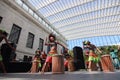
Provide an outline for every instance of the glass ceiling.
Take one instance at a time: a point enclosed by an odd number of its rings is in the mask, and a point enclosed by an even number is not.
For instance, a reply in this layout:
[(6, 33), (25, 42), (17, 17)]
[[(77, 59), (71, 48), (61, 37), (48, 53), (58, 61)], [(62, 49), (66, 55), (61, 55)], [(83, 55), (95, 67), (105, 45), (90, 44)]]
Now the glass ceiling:
[[(108, 36), (112, 36), (114, 35), (115, 37), (119, 35), (120, 33), (120, 0), (17, 0), (19, 1), (23, 1), (26, 5), (30, 7), (31, 5), (34, 9), (34, 12), (42, 14), (43, 17), (49, 21), (51, 25), (61, 33), (68, 41), (68, 43), (71, 41), (77, 40), (81, 39), (82, 41), (85, 39), (89, 39), (94, 37), (95, 39), (97, 36), (98, 40), (101, 36), (107, 36), (106, 40), (110, 40), (108, 38)], [(102, 46), (101, 44), (97, 43), (95, 45)], [(115, 40), (113, 41), (118, 41), (117, 44), (120, 40)], [(80, 41), (75, 41), (78, 42)], [(108, 44), (107, 42), (106, 45)]]

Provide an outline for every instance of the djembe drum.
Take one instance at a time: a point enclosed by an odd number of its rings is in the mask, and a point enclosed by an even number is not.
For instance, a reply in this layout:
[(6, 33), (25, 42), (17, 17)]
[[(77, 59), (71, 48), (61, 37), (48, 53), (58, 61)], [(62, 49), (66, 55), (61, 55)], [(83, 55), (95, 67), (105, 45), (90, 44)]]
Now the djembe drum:
[(114, 70), (114, 69), (110, 55), (102, 55), (101, 58), (101, 62), (102, 68), (104, 72), (113, 72)]
[(91, 63), (91, 71), (97, 71), (98, 69), (96, 63), (92, 62)]
[(59, 73), (63, 74), (64, 72), (64, 60), (62, 55), (56, 54), (53, 56), (52, 57), (52, 73), (55, 74), (59, 74)]
[(33, 61), (31, 71), (31, 73), (35, 73), (38, 72), (38, 66), (39, 62), (35, 61)]

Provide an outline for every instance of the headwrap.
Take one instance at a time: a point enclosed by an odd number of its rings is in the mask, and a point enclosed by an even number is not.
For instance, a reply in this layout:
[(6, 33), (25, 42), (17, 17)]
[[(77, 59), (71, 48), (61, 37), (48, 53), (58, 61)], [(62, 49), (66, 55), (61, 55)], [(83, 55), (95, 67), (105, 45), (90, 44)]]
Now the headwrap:
[(90, 41), (84, 41), (83, 44), (86, 45), (90, 43)]

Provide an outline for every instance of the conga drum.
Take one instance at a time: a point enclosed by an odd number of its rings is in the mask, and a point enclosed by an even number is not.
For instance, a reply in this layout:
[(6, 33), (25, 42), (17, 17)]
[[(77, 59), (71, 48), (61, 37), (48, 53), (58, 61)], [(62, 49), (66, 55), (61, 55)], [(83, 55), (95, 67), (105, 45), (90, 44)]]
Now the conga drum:
[(64, 72), (64, 59), (62, 55), (56, 54), (52, 56), (52, 73), (55, 74), (59, 74), (59, 73), (63, 74)]
[(102, 68), (104, 72), (113, 72), (114, 71), (114, 67), (112, 63), (112, 59), (111, 59), (110, 55), (102, 55), (101, 58), (101, 62)]
[(91, 65), (91, 71), (97, 71), (98, 69), (96, 63), (92, 62)]
[(31, 73), (36, 73), (38, 70), (38, 64), (40, 64), (36, 61), (33, 61), (31, 71)]

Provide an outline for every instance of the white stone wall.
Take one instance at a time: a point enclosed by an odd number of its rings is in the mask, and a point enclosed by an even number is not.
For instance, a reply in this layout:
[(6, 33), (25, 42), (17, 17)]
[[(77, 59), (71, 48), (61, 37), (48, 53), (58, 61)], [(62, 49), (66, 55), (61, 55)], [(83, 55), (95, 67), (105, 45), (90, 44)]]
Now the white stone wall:
[[(26, 18), (16, 11), (4, 3), (0, 1), (0, 16), (3, 17), (2, 21), (0, 25), (0, 29), (6, 30), (9, 34), (12, 28), (13, 24), (15, 24), (22, 28), (21, 32), (17, 46), (17, 58), (21, 58), (22, 59), (25, 53), (25, 55), (30, 55), (34, 54), (35, 50), (38, 48), (39, 44), (39, 38), (41, 38), (45, 40), (45, 39), (48, 35), (48, 33), (43, 30), (43, 29), (39, 27), (31, 21)], [(33, 33), (35, 36), (33, 46), (32, 50), (31, 48), (27, 48), (26, 46), (28, 35), (29, 32)], [(46, 47), (44, 47), (44, 50), (46, 50)]]
[[(17, 59), (23, 59), (23, 57), (24, 55), (33, 56), (35, 52), (36, 48), (37, 49), (39, 45), (39, 38), (45, 39), (44, 40), (45, 43), (46, 36), (47, 38), (49, 33), (41, 28), (39, 24), (39, 26), (37, 25), (33, 22), (31, 21), (33, 20), (28, 20), (30, 19), (26, 17), (19, 12), (19, 10), (16, 10), (11, 7), (5, 3), (1, 1), (0, 2), (0, 16), (3, 17), (2, 22), (0, 24), (0, 29), (4, 29), (5, 30), (10, 34), (10, 32), (12, 28), (13, 24), (15, 24), (22, 28), (21, 32), (17, 46), (17, 52), (16, 50), (17, 55)], [(31, 48), (27, 48), (26, 46), (28, 35), (29, 32), (33, 33), (35, 36), (33, 46), (32, 50)], [(58, 53), (62, 52), (61, 51), (61, 47), (59, 45), (58, 49)], [(43, 50), (47, 51), (45, 50), (47, 50), (46, 48), (48, 47), (44, 46)]]

